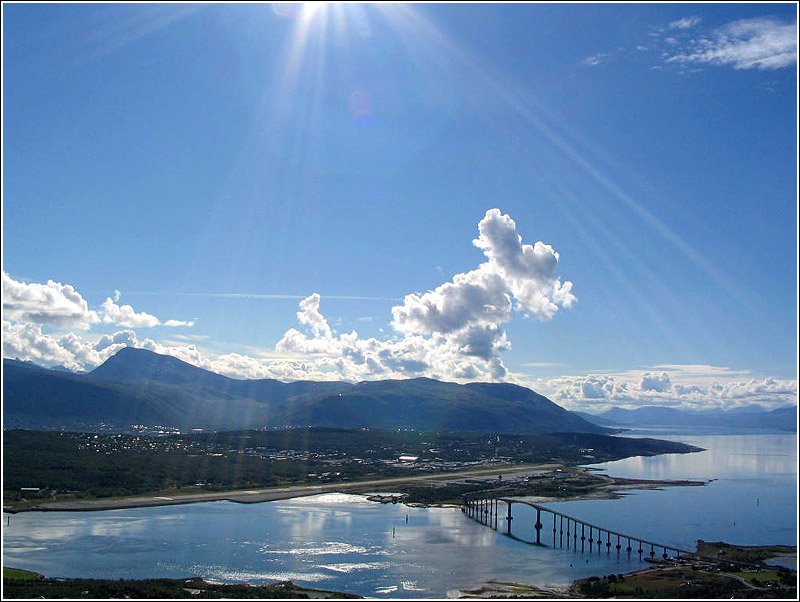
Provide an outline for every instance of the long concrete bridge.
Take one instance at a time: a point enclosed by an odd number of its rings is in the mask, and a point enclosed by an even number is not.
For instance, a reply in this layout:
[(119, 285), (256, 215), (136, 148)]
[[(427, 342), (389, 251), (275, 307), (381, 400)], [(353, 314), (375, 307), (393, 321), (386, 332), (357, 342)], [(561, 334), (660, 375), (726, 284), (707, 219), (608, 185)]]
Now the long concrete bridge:
[[(604, 547), (607, 554), (614, 550), (618, 556), (624, 551), (629, 559), (633, 553), (637, 554), (640, 561), (645, 557), (655, 558), (658, 552), (661, 559), (666, 559), (672, 556), (676, 558), (695, 556), (694, 552), (632, 536), (599, 526), (531, 502), (510, 498), (487, 497), (481, 498), (467, 498), (461, 508), (465, 515), (495, 530), (499, 530), (500, 521), (505, 521), (505, 534), (513, 538), (530, 544), (570, 549), (576, 552), (587, 553), (601, 553)], [(512, 504), (527, 505), (536, 511), (536, 519), (532, 526), (534, 539), (531, 541), (519, 536), (512, 530)], [(501, 503), (506, 505), (504, 518), (500, 509)], [(523, 527), (517, 525), (517, 531), (522, 531)]]

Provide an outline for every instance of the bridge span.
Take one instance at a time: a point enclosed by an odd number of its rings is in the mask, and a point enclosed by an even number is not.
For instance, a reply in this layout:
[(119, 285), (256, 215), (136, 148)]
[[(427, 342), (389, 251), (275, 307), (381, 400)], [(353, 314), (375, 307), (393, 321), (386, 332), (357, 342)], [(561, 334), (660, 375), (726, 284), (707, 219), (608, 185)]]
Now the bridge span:
[[(695, 552), (633, 536), (599, 526), (548, 508), (539, 504), (512, 498), (496, 497), (474, 498), (466, 498), (461, 508), (463, 513), (474, 520), (495, 530), (499, 530), (500, 521), (505, 521), (505, 534), (520, 541), (535, 545), (569, 549), (583, 553), (602, 552), (604, 547), (608, 555), (614, 550), (618, 556), (624, 551), (630, 560), (632, 553), (637, 553), (640, 562), (644, 557), (655, 558), (658, 551), (663, 559), (695, 556)], [(536, 511), (536, 519), (532, 527), (534, 540), (528, 540), (512, 531), (512, 504), (529, 506)], [(505, 517), (502, 517), (501, 504), (505, 505)], [(525, 527), (517, 526), (517, 531), (522, 532)]]

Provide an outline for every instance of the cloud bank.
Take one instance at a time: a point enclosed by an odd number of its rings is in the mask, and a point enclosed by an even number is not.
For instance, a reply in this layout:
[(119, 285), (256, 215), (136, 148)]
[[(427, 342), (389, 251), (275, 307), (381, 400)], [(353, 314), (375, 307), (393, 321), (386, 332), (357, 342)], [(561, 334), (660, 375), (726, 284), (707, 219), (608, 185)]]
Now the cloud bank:
[(49, 280), (45, 284), (16, 281), (3, 271), (3, 284), (2, 293), (4, 318), (16, 323), (29, 323), (59, 327), (86, 329), (100, 323), (132, 328), (150, 328), (158, 326), (176, 327), (181, 326), (188, 327), (193, 325), (192, 321), (169, 320), (163, 322), (156, 317), (145, 312), (138, 312), (130, 305), (118, 305), (121, 295), (119, 291), (115, 290), (113, 297), (108, 297), (98, 309), (90, 309), (89, 304), (77, 290), (71, 285)]
[(634, 408), (643, 405), (654, 405), (695, 409), (732, 408), (755, 404), (770, 408), (797, 403), (797, 379), (757, 378), (749, 372), (710, 365), (670, 365), (657, 366), (645, 371), (634, 370), (620, 373), (571, 376), (527, 381), (530, 386), (568, 408), (598, 412), (614, 407)]

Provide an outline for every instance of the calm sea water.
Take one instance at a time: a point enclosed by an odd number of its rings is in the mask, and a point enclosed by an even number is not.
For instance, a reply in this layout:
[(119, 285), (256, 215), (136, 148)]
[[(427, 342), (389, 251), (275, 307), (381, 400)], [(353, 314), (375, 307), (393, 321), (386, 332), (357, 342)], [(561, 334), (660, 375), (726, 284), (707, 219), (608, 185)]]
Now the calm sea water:
[[(253, 505), (218, 502), (179, 506), (79, 513), (25, 513), (3, 518), (3, 565), (30, 569), (50, 576), (124, 578), (202, 576), (212, 580), (259, 583), (288, 579), (310, 586), (345, 591), (373, 597), (444, 597), (460, 588), (476, 587), (491, 579), (558, 586), (583, 576), (635, 570), (640, 562), (603, 554), (582, 554), (524, 545), (476, 523), (454, 508), (411, 508), (370, 503), (357, 496), (335, 494)], [(630, 477), (716, 479), (709, 486), (637, 492), (622, 499), (551, 504), (566, 513), (637, 536), (691, 548), (697, 538), (747, 544), (794, 543), (796, 539), (796, 437), (787, 435), (661, 435), (708, 448), (704, 453), (631, 459), (600, 465), (611, 474)], [(530, 527), (520, 513), (513, 526), (519, 534)]]
[(639, 457), (593, 465), (614, 476), (650, 479), (686, 479), (712, 481), (704, 487), (672, 487), (657, 491), (635, 491), (618, 500), (590, 500), (549, 504), (547, 506), (601, 525), (662, 543), (693, 549), (698, 539), (746, 545), (795, 544), (797, 539), (797, 438), (795, 434), (769, 435), (733, 434), (699, 435), (676, 434), (661, 430), (636, 432), (636, 434), (680, 441), (707, 449), (700, 453)]

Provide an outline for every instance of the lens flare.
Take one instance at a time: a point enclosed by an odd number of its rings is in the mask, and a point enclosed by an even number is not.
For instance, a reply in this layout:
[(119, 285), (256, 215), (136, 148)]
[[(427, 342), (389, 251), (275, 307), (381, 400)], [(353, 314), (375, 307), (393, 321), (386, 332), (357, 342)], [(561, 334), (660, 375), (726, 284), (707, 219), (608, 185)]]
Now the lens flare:
[(351, 94), (349, 98), (348, 104), (350, 112), (356, 124), (361, 127), (369, 126), (373, 121), (373, 116), (372, 101), (370, 95), (364, 90), (358, 89)]

